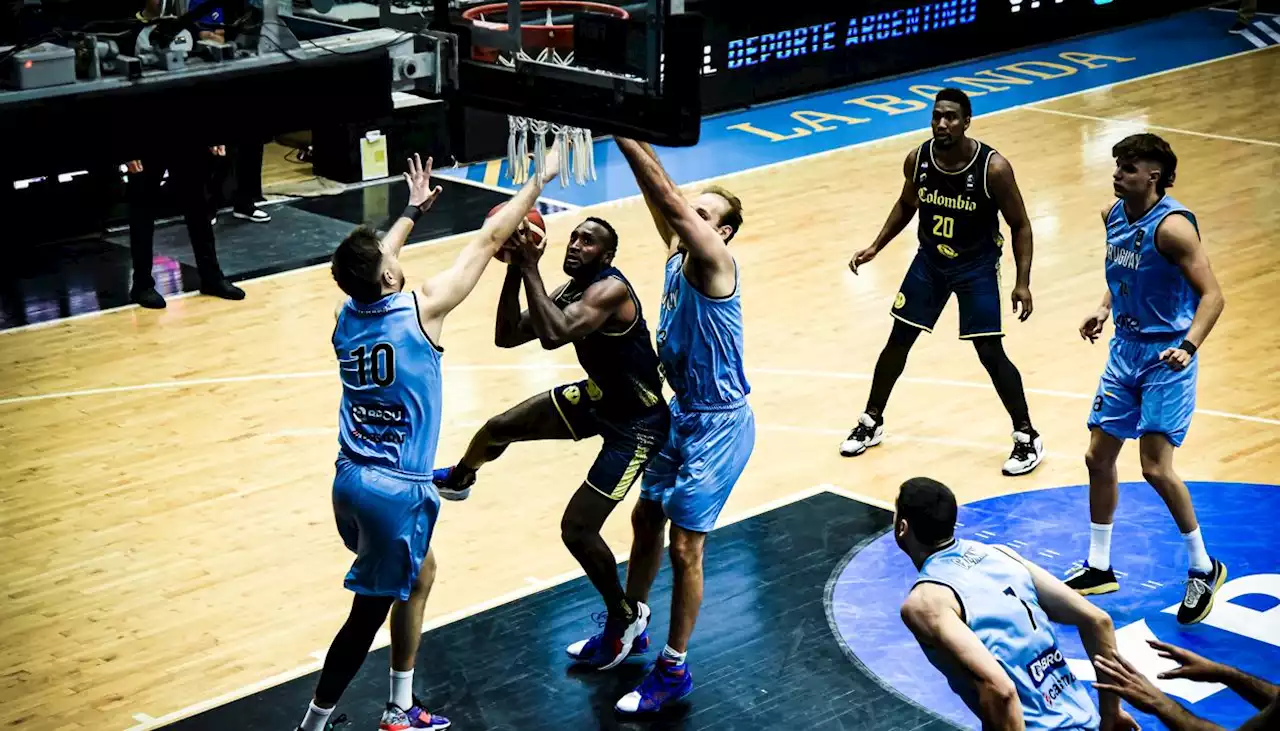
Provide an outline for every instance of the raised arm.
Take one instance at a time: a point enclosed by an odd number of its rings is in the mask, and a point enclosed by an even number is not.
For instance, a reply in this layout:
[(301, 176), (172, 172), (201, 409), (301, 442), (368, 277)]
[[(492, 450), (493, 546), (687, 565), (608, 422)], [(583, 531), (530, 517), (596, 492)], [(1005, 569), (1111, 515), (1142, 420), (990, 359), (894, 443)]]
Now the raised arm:
[(542, 176), (533, 176), (514, 197), (495, 214), (487, 219), (481, 229), (467, 244), (459, 254), (451, 267), (424, 282), (419, 299), (420, 320), (426, 333), (437, 343), (445, 316), (460, 304), (475, 287), (488, 264), (506, 240), (510, 238), (535, 203), (544, 185), (558, 175), (559, 163), (557, 153), (549, 152)]
[(1022, 196), (1010, 164), (1002, 155), (996, 153), (991, 156), (988, 166), (988, 182), (993, 199), (1010, 229), (1015, 263), (1017, 272), (1015, 285), (1011, 294), (1014, 314), (1018, 314), (1021, 306), (1020, 321), (1025, 321), (1032, 313), (1033, 307), (1030, 285), (1030, 277), (1033, 254), (1033, 240), (1032, 229)]
[[(649, 210), (659, 236), (671, 254), (677, 243), (675, 234), (647, 190), (642, 187), (642, 192), (646, 205)], [(639, 143), (644, 152), (656, 161), (658, 157), (656, 151), (647, 143)]]
[(921, 644), (932, 648), (946, 659), (952, 670), (965, 673), (977, 692), (980, 708), (976, 709), (985, 731), (1007, 731), (1025, 729), (1021, 705), (1013, 682), (979, 639), (960, 617), (960, 607), (954, 594), (948, 587), (931, 583), (921, 583), (913, 589), (901, 609), (901, 618)]
[(850, 268), (856, 275), (858, 267), (870, 261), (900, 233), (914, 217), (919, 206), (914, 179), (918, 150), (910, 152), (904, 161), (903, 168), (904, 182), (899, 198), (895, 203), (882, 229), (872, 244), (856, 253), (849, 263)]
[(440, 186), (431, 187), (431, 177), (433, 159), (429, 157), (424, 167), (419, 156), (416, 152), (408, 162), (408, 171), (403, 175), (409, 188), (409, 204), (382, 240), (382, 247), (395, 257), (399, 255), (419, 216), (431, 208), (442, 190)]
[(1156, 249), (1180, 269), (1200, 299), (1192, 323), (1182, 346), (1166, 350), (1160, 357), (1173, 368), (1178, 371), (1190, 364), (1191, 357), (1209, 335), (1225, 306), (1225, 299), (1194, 225), (1185, 215), (1168, 215), (1156, 230)]
[(616, 138), (616, 142), (627, 160), (646, 199), (680, 240), (692, 261), (696, 262), (708, 279), (722, 274), (735, 275), (735, 266), (724, 240), (711, 223), (701, 217), (670, 178), (655, 156), (651, 156), (638, 142), (624, 138)]

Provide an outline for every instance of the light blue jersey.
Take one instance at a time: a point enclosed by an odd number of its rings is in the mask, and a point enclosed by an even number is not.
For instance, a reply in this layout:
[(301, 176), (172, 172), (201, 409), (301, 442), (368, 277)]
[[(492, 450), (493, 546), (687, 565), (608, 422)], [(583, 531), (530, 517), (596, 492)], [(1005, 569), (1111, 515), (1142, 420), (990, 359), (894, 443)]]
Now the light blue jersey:
[(338, 316), (332, 341), (339, 364), (343, 391), (339, 421), (339, 442), (343, 453), (358, 464), (387, 468), (410, 475), (431, 475), (439, 437), (442, 403), (441, 352), (421, 328), (415, 294), (400, 292), (363, 306), (349, 299)]
[(719, 299), (708, 297), (697, 290), (684, 275), (685, 253), (681, 252), (672, 256), (666, 264), (664, 289), (657, 339), (658, 353), (665, 377), (671, 385), (682, 408), (687, 411), (728, 411), (743, 405), (750, 390), (744, 371), (744, 333), (739, 282), (731, 296)]
[(1117, 337), (1126, 339), (1159, 340), (1181, 339), (1190, 327), (1200, 299), (1179, 267), (1171, 262), (1156, 249), (1156, 231), (1169, 214), (1185, 215), (1196, 226), (1196, 219), (1190, 211), (1167, 194), (1149, 211), (1136, 221), (1129, 221), (1122, 201), (1117, 201), (1107, 217), (1106, 277), (1111, 294), (1113, 318)]
[[(953, 545), (930, 556), (923, 565), (916, 583), (929, 582), (941, 584), (953, 590), (960, 602), (964, 620), (999, 663), (1016, 686), (1028, 731), (1043, 731), (1051, 729), (1097, 729), (1101, 720), (1084, 685), (1074, 676), (1061, 652), (1048, 618), (1040, 606), (1031, 574), (1022, 563), (998, 548), (973, 541), (957, 540)], [(966, 673), (953, 668), (930, 648), (924, 647), (926, 656), (947, 678), (951, 687), (977, 715), (979, 707), (978, 696)]]

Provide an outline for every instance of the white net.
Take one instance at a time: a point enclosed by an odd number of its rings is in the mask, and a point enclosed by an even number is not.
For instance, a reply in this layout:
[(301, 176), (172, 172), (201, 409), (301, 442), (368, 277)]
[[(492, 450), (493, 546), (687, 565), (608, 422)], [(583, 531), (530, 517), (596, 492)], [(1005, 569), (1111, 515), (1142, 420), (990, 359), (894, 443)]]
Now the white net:
[[(589, 129), (556, 124), (521, 116), (509, 116), (508, 164), (513, 183), (522, 186), (529, 178), (530, 174), (541, 175), (547, 149), (547, 136), (549, 131), (561, 161), (559, 178), (561, 187), (567, 187), (571, 179), (580, 186), (596, 179), (593, 150), (593, 139)], [(563, 56), (553, 49), (543, 48), (536, 58), (520, 51), (522, 60), (533, 60), (567, 66), (573, 63), (573, 51)], [(500, 55), (499, 62), (514, 68), (514, 60)], [(534, 157), (531, 163), (528, 158), (531, 152)]]

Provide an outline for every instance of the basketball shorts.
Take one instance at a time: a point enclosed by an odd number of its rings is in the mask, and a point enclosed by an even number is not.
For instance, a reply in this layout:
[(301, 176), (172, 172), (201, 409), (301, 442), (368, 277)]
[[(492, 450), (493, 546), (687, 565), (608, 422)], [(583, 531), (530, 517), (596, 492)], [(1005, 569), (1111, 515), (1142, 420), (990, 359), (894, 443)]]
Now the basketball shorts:
[(930, 333), (952, 294), (956, 295), (959, 307), (959, 335), (963, 339), (991, 336), (1003, 336), (1002, 323), (1002, 300), (1000, 288), (1000, 256), (988, 257), (951, 269), (942, 269), (931, 262), (923, 251), (919, 251), (911, 263), (893, 303), (891, 313), (894, 318)]
[(553, 402), (575, 441), (596, 436), (602, 437), (603, 444), (587, 475), (586, 484), (603, 495), (617, 501), (621, 501), (652, 460), (656, 457), (667, 437), (670, 421), (667, 405), (660, 403), (637, 414), (617, 415), (606, 412), (599, 387), (589, 380), (559, 386), (551, 391)]
[(1087, 423), (1090, 428), (1096, 427), (1118, 439), (1135, 439), (1147, 433), (1163, 433), (1174, 447), (1182, 446), (1195, 409), (1198, 357), (1193, 357), (1188, 367), (1180, 371), (1175, 371), (1159, 359), (1160, 353), (1181, 343), (1183, 338), (1179, 336), (1173, 340), (1145, 341), (1117, 338), (1111, 340), (1109, 358), (1099, 384)]
[(683, 411), (674, 397), (670, 402), (671, 416), (670, 435), (665, 446), (646, 471), (642, 485), (641, 499), (660, 502), (667, 517), (675, 524), (689, 531), (710, 532), (748, 462), (754, 448), (756, 428), (753, 411), (747, 403), (728, 411)]
[(440, 509), (440, 499), (429, 475), (419, 477), (380, 467), (358, 464), (341, 453), (337, 460), (333, 491), (333, 506), (338, 530), (347, 548), (357, 555), (344, 581), (346, 589), (362, 595), (393, 597), (400, 600), (408, 599), (428, 550), (430, 539)]

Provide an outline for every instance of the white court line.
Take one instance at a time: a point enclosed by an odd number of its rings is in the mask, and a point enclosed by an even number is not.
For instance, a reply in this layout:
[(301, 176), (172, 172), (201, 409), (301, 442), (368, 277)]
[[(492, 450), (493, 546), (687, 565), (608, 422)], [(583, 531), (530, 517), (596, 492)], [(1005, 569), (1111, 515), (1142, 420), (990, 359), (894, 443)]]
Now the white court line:
[[(1212, 7), (1205, 9), (1218, 12), (1228, 12), (1234, 15), (1238, 12), (1236, 9), (1230, 8)], [(1276, 17), (1280, 17), (1280, 15), (1272, 13), (1258, 11), (1253, 15), (1257, 16)]]
[[(147, 731), (197, 714), (234, 701), (256, 692), (287, 682), (320, 669), (323, 665), (324, 649), (311, 653), (312, 660), (291, 670), (285, 671), (258, 682), (235, 689), (211, 699), (199, 702), (159, 717), (147, 717), (146, 722), (138, 718), (147, 714), (135, 714), (133, 718), (142, 721), (126, 731)], [(433, 619), (424, 623), (423, 632), (429, 631), (556, 586), (585, 575), (580, 568), (520, 588), (499, 596)], [(824, 492), (834, 492), (867, 503), (873, 499), (846, 493), (830, 485), (818, 485), (779, 498), (717, 522), (716, 530)], [(379, 633), (370, 651), (389, 645), (389, 635), (384, 627)], [(628, 554), (615, 554), (615, 559), (620, 562), (627, 559)], [(882, 500), (870, 503), (883, 508), (886, 504)]]
[[(458, 177), (450, 175), (440, 175), (440, 177), (450, 181), (490, 191), (510, 195), (519, 191), (517, 189), (510, 189), (478, 181), (471, 180), (464, 177)], [(582, 205), (565, 202), (540, 194), (536, 200), (564, 208), (570, 211), (581, 209)], [(488, 163), (472, 163), (478, 165), (483, 165)], [(543, 186), (545, 191), (548, 186)]]
[[(1269, 47), (1249, 49), (1236, 53), (1111, 83), (975, 115), (974, 119), (983, 119), (1025, 109), (1036, 104), (1043, 104), (1105, 90), (1125, 84), (1137, 82), (1195, 68), (1268, 50)], [(927, 126), (904, 132), (749, 168), (681, 184), (679, 188), (690, 188), (737, 176), (806, 162), (847, 151), (900, 138), (916, 136), (928, 131)], [(1, 330), (0, 335), (47, 327), (75, 320), (137, 307), (137, 305), (126, 305), (121, 307), (79, 314), (75, 316)], [(238, 286), (250, 285), (284, 276), (289, 276), (329, 266), (327, 262), (259, 277), (237, 281)], [(641, 193), (590, 205), (585, 208), (613, 206), (642, 198)], [(435, 240), (406, 245), (405, 249), (448, 243), (470, 232)], [(581, 214), (578, 209), (569, 209), (544, 217), (548, 220), (558, 217)], [(829, 90), (835, 92), (857, 89), (860, 84)], [(516, 190), (494, 187), (495, 191), (515, 194)], [(923, 70), (921, 74), (945, 70), (938, 68)], [(177, 295), (167, 299), (176, 299)]]
[(1253, 22), (1252, 26), (1260, 30), (1278, 44), (1280, 44), (1280, 35), (1274, 30), (1263, 20), (1258, 20)]
[(827, 484), (822, 486), (826, 491), (846, 498), (852, 500), (890, 511), (897, 510), (892, 502), (870, 497), (854, 491), (848, 490), (833, 484)]
[(1268, 47), (1268, 44), (1259, 38), (1250, 31), (1246, 29), (1240, 32), (1239, 34), (1257, 48), (1261, 49), (1262, 48)]
[[(336, 378), (336, 372), (326, 370), (289, 373), (273, 373), (199, 379), (178, 380), (21, 396), (0, 399), (0, 407), (39, 401), (145, 390), (175, 389), (199, 386), (260, 381), (317, 378)], [(872, 374), (804, 369), (786, 369), (762, 367), (748, 367), (748, 374), (848, 380), (871, 380)], [(443, 371), (522, 371), (577, 370), (580, 366), (568, 364), (481, 364), (444, 366)], [(938, 378), (902, 376), (898, 381), (918, 384), (987, 390), (995, 390), (989, 382), (973, 382)], [(1280, 426), (1280, 419), (1276, 419), (1208, 409), (1197, 408), (1194, 413), (1242, 421)], [(1091, 400), (1095, 396), (1049, 389), (1023, 388), (1026, 393), (1078, 400)]]
[[(1027, 107), (1027, 111), (1031, 111), (1059, 116), (1099, 122), (1122, 124), (1138, 128), (1162, 131), (1217, 140), (1280, 148), (1280, 142), (1275, 142), (1248, 138), (1244, 138), (1149, 124), (1133, 120), (1103, 117), (1036, 107)], [(1276, 39), (1280, 43), (1280, 36)]]

